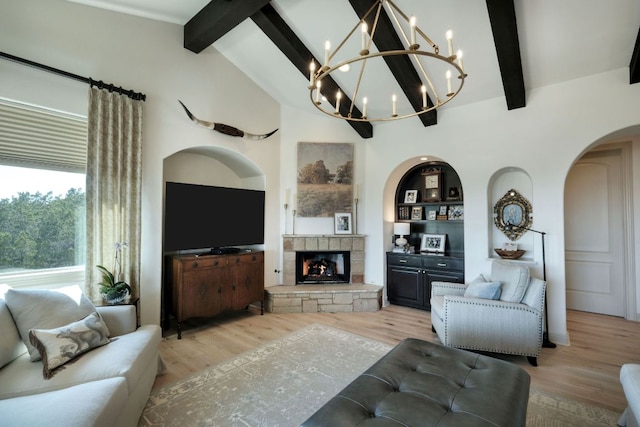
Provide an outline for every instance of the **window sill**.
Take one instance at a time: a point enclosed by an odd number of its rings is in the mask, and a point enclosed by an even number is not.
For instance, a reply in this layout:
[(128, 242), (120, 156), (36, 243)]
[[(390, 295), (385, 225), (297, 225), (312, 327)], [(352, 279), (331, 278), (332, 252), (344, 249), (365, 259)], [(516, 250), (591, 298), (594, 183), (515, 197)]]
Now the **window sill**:
[(53, 289), (71, 285), (78, 285), (84, 288), (85, 276), (85, 265), (78, 266), (48, 269), (44, 269), (35, 271), (11, 273), (0, 274), (0, 284), (5, 284), (13, 288), (28, 289)]

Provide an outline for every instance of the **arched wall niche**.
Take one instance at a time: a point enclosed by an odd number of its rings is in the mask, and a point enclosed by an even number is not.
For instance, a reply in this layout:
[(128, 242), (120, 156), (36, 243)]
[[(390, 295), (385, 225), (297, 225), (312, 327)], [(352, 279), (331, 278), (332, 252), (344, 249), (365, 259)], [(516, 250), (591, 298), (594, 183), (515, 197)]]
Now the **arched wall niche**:
[[(162, 212), (164, 225), (164, 214), (165, 182), (175, 182), (265, 191), (266, 186), (265, 176), (257, 166), (242, 155), (220, 147), (195, 147), (174, 153), (163, 160), (163, 208)], [(256, 245), (260, 248), (265, 245)]]
[(195, 147), (177, 152), (163, 159), (163, 181), (174, 181), (197, 184), (225, 186), (237, 188), (243, 188), (255, 190), (265, 190), (265, 178), (263, 172), (252, 162), (242, 155), (227, 149), (219, 147)]
[(531, 223), (531, 228), (536, 229), (535, 224), (536, 207), (533, 198), (533, 188), (532, 181), (529, 175), (525, 170), (515, 167), (506, 167), (495, 172), (490, 179), (488, 187), (488, 197), (489, 205), (487, 209), (488, 214), (489, 246), (487, 249), (487, 256), (490, 258), (501, 259), (493, 249), (501, 249), (505, 243), (517, 243), (519, 249), (526, 251), (524, 255), (520, 258), (519, 262), (533, 263), (538, 259), (537, 252), (540, 245), (537, 241), (540, 240), (536, 233), (528, 232), (523, 233), (517, 240), (513, 241), (508, 238), (495, 224), (494, 219), (494, 209), (496, 205), (511, 189), (515, 190), (531, 204), (533, 219)]

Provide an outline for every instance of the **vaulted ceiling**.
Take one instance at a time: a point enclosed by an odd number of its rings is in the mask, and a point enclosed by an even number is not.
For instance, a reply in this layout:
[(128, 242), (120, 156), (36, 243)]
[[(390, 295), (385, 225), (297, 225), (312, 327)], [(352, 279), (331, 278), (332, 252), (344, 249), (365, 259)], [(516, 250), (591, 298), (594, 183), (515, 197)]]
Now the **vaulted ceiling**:
[[(461, 94), (439, 110), (444, 115), (452, 107), (504, 96), (506, 109), (526, 108), (527, 92), (536, 88), (628, 66), (630, 83), (640, 82), (640, 4), (635, 0), (616, 0), (611, 2), (576, 0), (488, 0), (484, 2), (463, 0), (394, 0), (408, 14), (418, 17), (418, 25), (439, 45), (446, 46), (444, 33), (453, 28), (456, 46), (464, 50), (465, 70), (469, 75)], [(309, 99), (308, 84), (308, 66), (312, 58), (322, 59), (325, 39), (338, 44), (376, 0), (180, 0), (69, 0), (104, 8), (184, 25), (184, 47), (197, 54), (212, 46), (244, 72), (281, 104), (316, 112)], [(420, 85), (418, 75), (411, 62), (396, 61), (373, 70), (380, 76), (379, 92), (405, 94), (399, 102), (414, 110), (422, 106), (421, 94), (412, 89)], [(385, 46), (397, 46), (401, 43), (390, 21), (383, 21), (373, 41), (381, 49)], [(373, 135), (372, 124), (364, 122), (348, 122), (363, 139)], [(323, 81), (323, 92), (334, 93), (348, 78), (337, 75), (335, 80)], [(437, 125), (438, 117), (434, 111), (409, 120), (421, 120), (423, 126)]]

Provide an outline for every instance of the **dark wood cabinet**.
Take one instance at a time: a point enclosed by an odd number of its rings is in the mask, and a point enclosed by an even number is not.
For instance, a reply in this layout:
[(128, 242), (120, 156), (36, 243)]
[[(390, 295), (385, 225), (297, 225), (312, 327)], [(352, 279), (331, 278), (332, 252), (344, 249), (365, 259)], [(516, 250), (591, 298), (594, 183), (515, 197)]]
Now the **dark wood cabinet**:
[(182, 321), (196, 317), (212, 317), (226, 311), (243, 309), (253, 302), (261, 301), (261, 314), (264, 314), (264, 252), (250, 252), (237, 254), (197, 256), (193, 255), (172, 257), (170, 265), (170, 275), (172, 295), (172, 312), (176, 319), (178, 328), (178, 338), (181, 339)]
[(427, 310), (430, 310), (431, 282), (436, 281), (446, 281), (460, 283), (464, 283), (464, 259), (459, 256), (450, 256), (419, 254), (406, 254), (387, 252), (387, 295), (390, 303)]

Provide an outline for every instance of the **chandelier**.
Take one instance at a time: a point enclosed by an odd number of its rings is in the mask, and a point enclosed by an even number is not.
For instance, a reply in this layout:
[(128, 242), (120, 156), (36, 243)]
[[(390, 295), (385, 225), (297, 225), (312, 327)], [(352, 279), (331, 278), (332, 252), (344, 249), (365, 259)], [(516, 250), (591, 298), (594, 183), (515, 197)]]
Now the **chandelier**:
[[(445, 35), (448, 49), (447, 56), (442, 55), (439, 48), (417, 25), (416, 16), (407, 17), (391, 0), (378, 0), (368, 10), (333, 52), (330, 42), (326, 40), (324, 48), (324, 62), (321, 66), (313, 60), (310, 65), (309, 84), (310, 98), (314, 106), (327, 115), (349, 121), (372, 122), (397, 120), (420, 115), (436, 109), (447, 103), (459, 93), (467, 76), (464, 71), (461, 51), (454, 52), (453, 36), (450, 29)], [(380, 94), (379, 85), (380, 74), (372, 76), (371, 70), (367, 70), (370, 60), (401, 56), (407, 57), (418, 71), (420, 84), (415, 87), (416, 93), (422, 96), (422, 108), (410, 107), (401, 110), (396, 93)], [(374, 39), (381, 15), (385, 10), (392, 19), (396, 29), (403, 42), (399, 49), (389, 50), (374, 50)], [(351, 74), (352, 63), (354, 70), (351, 79), (352, 93), (344, 93), (340, 90), (332, 94), (322, 92), (323, 79), (333, 74), (334, 78), (345, 80), (347, 74)], [(341, 58), (345, 51), (358, 52), (357, 56)], [(375, 14), (371, 23), (370, 31), (367, 22), (371, 14)], [(347, 73), (339, 77), (333, 73), (339, 70)], [(349, 103), (347, 109), (340, 103)], [(427, 46), (427, 50), (423, 50), (421, 46)]]

